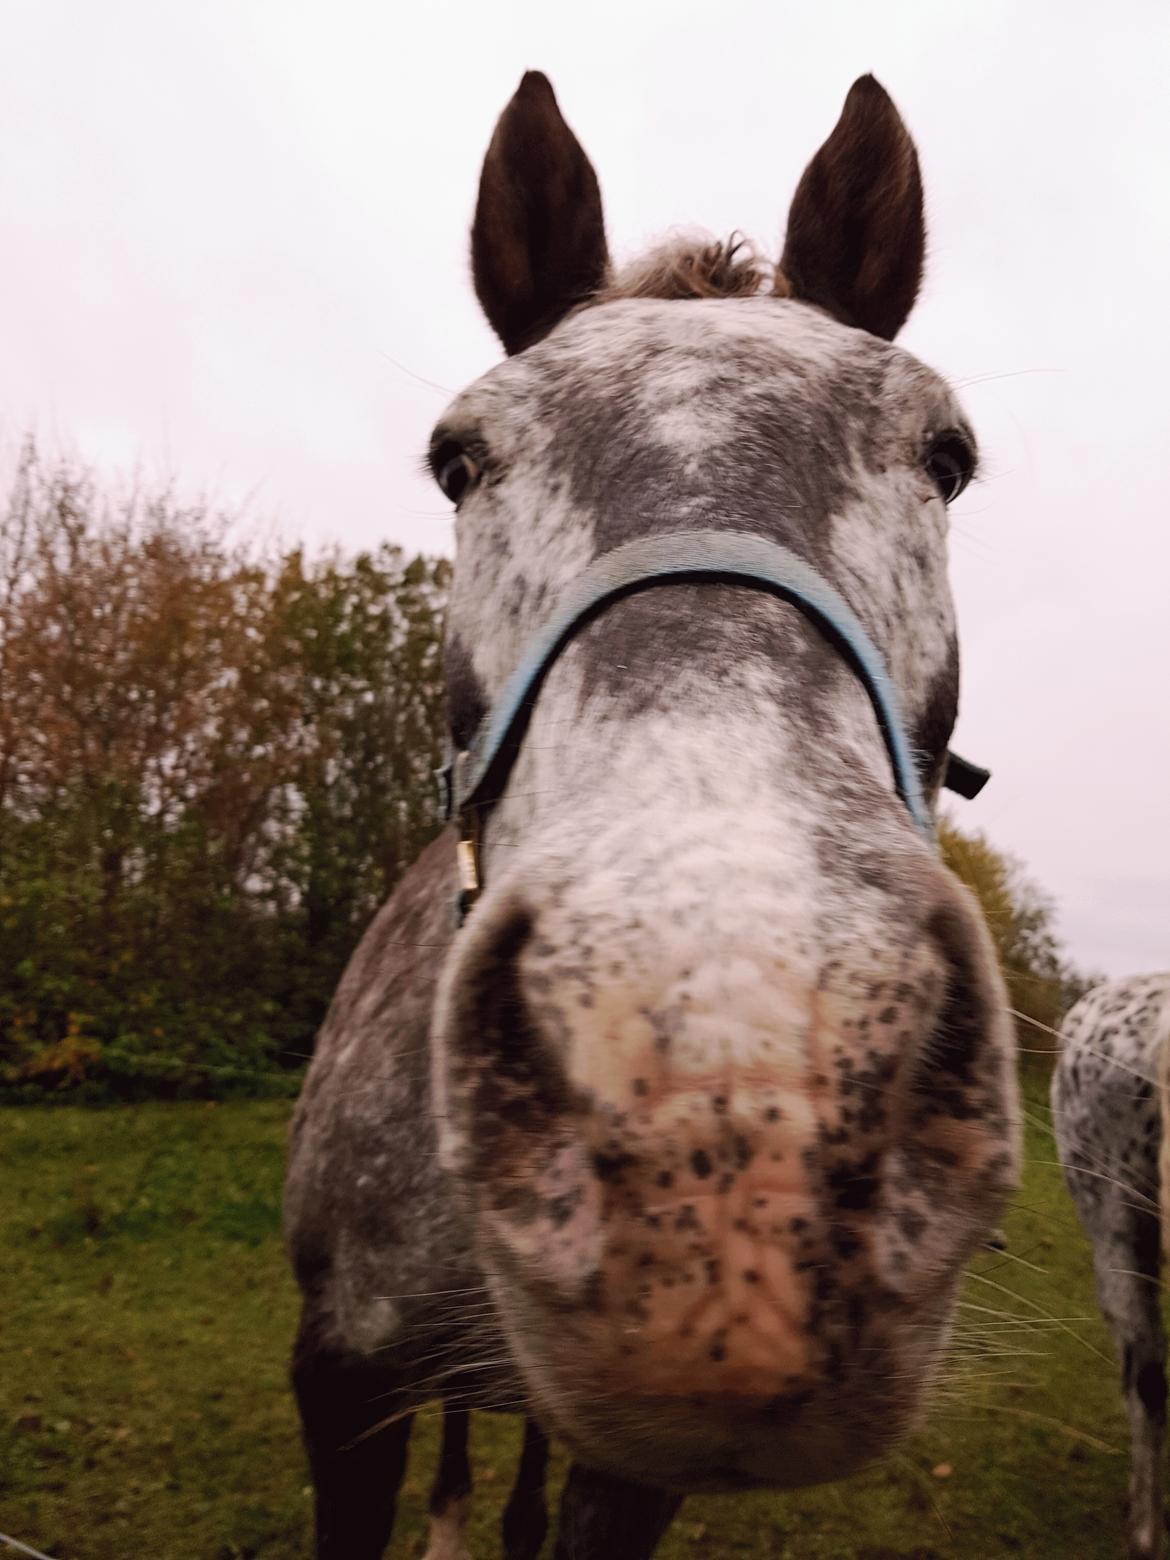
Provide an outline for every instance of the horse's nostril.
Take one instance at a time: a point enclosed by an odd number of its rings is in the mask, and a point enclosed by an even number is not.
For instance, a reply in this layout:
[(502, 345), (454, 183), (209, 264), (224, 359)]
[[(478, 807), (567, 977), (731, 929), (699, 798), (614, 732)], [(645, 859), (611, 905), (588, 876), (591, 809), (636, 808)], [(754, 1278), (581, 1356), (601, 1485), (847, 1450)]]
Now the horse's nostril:
[(929, 926), (945, 959), (947, 985), (942, 1010), (926, 1060), (932, 1075), (962, 1081), (969, 1079), (1001, 1016), (997, 1010), (998, 987), (979, 924), (967, 906), (950, 901), (937, 908)]
[(498, 1057), (505, 1065), (528, 1054), (534, 1041), (534, 1026), (520, 982), (520, 960), (532, 934), (532, 916), (526, 908), (514, 907), (488, 927), (475, 927), (466, 952), (459, 965), (454, 990), (457, 1008), (457, 1035), (462, 1047), (473, 1044), (477, 1050)]
[(568, 1110), (570, 1092), (563, 1067), (524, 989), (522, 961), (533, 934), (533, 918), (526, 906), (516, 902), (496, 907), (487, 920), (480, 905), (459, 946), (441, 1026), (449, 1099), (461, 1113), (475, 1142), (482, 1170), (490, 1170), (494, 1153), (513, 1158), (522, 1138), (531, 1141), (548, 1131), (552, 1118)]
[(525, 908), (516, 908), (511, 911), (496, 931), (494, 943), (489, 948), (499, 966), (514, 969), (515, 962), (532, 936), (533, 927), (531, 913)]

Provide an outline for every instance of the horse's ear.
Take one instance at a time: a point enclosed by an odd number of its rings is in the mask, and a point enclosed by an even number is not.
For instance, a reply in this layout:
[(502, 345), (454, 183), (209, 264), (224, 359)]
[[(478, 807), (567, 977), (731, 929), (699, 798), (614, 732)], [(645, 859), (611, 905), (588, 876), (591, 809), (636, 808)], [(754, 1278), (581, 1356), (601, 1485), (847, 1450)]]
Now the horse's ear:
[(474, 284), (484, 312), (509, 354), (517, 353), (548, 332), (576, 304), (600, 287), (607, 273), (608, 260), (600, 193), (593, 167), (560, 113), (551, 85), (541, 72), (527, 72), (498, 122), (483, 165), (471, 240)]
[(892, 340), (910, 313), (921, 282), (925, 244), (922, 192), (918, 160), (913, 142), (889, 95), (870, 74), (854, 82), (833, 132), (805, 170), (793, 199), (776, 292), (826, 308), (837, 320)]

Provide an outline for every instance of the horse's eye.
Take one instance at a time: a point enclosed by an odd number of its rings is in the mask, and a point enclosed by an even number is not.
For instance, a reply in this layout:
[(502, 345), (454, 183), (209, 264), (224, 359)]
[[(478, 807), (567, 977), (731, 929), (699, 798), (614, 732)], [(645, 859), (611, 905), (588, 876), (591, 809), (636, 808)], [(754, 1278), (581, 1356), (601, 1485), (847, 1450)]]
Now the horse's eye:
[(467, 453), (456, 446), (452, 445), (440, 451), (434, 465), (435, 478), (445, 496), (453, 503), (457, 505), (473, 485), (479, 480), (481, 469)]
[(925, 459), (925, 469), (937, 488), (945, 503), (949, 504), (961, 494), (972, 476), (975, 462), (974, 453), (967, 439), (958, 431), (949, 431), (935, 437), (929, 445)]

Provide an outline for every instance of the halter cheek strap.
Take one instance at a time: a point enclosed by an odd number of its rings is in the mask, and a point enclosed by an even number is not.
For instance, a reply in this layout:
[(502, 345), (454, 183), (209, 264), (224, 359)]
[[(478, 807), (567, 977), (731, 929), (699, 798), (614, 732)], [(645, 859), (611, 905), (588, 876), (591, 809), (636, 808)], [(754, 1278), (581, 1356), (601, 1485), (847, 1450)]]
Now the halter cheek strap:
[[(845, 600), (816, 570), (790, 550), (763, 537), (744, 532), (696, 530), (639, 538), (600, 556), (573, 581), (557, 609), (531, 639), (524, 656), (466, 750), (456, 755), (438, 774), (444, 817), (459, 820), (460, 920), (480, 893), (479, 834), (486, 812), (501, 796), (544, 677), (575, 633), (605, 607), (628, 594), (658, 585), (691, 581), (722, 581), (761, 589), (797, 606), (817, 625), (851, 667), (868, 694), (889, 754), (896, 790), (923, 838), (933, 846), (936, 836), (893, 688), (878, 650)], [(962, 795), (975, 796), (989, 775), (949, 753), (945, 783)]]

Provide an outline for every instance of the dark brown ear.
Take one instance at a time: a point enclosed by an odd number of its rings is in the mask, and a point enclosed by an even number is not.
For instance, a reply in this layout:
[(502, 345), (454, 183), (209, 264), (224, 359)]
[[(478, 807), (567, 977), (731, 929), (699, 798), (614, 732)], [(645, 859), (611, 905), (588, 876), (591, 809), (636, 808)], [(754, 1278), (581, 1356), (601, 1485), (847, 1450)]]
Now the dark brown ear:
[(602, 207), (597, 178), (585, 153), (561, 115), (551, 85), (542, 73), (527, 72), (498, 122), (484, 162), (471, 240), (474, 284), (484, 312), (510, 355), (519, 352), (549, 331), (577, 303), (597, 289), (605, 279), (608, 262)]
[(921, 282), (925, 242), (921, 181), (916, 149), (891, 99), (872, 75), (863, 76), (852, 85), (836, 128), (805, 170), (793, 200), (776, 292), (822, 306), (840, 321), (892, 340), (908, 317)]

